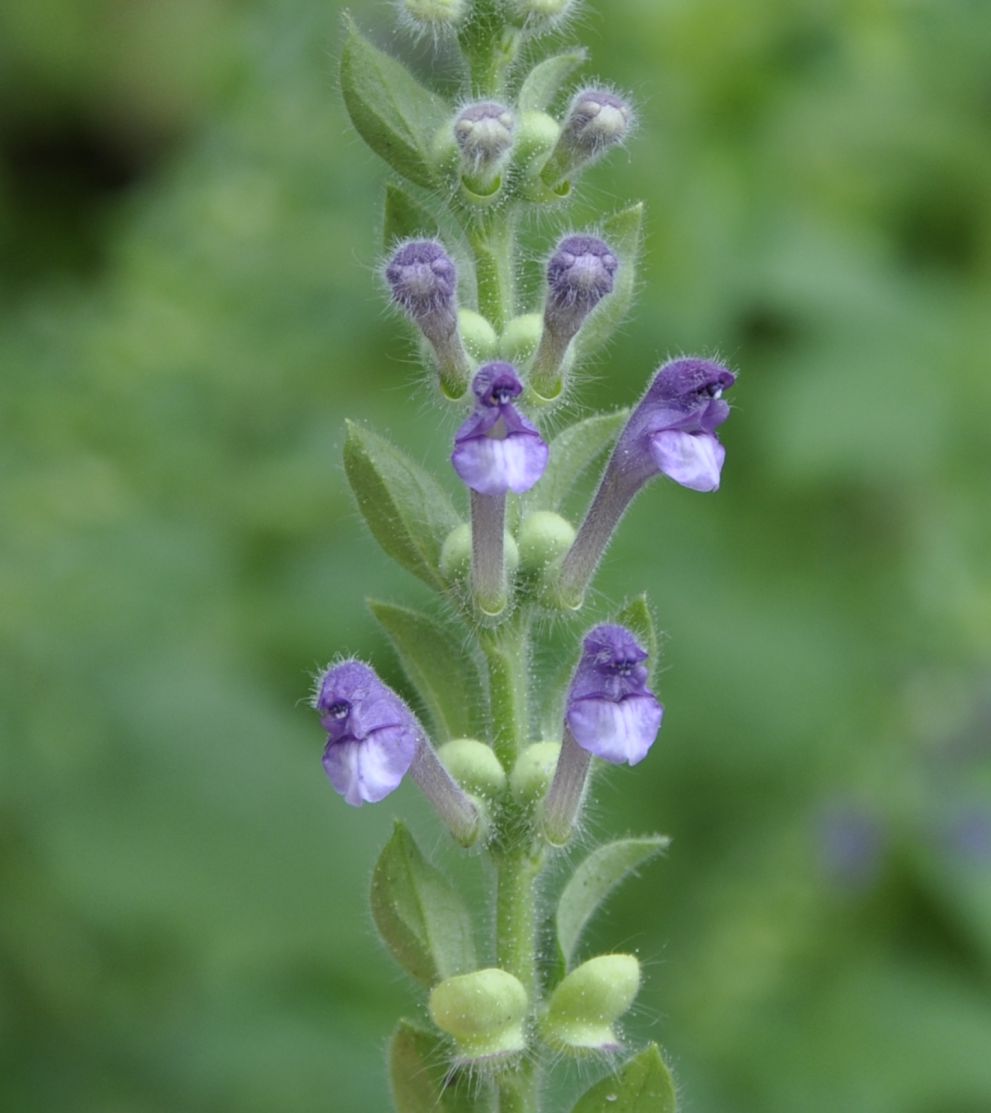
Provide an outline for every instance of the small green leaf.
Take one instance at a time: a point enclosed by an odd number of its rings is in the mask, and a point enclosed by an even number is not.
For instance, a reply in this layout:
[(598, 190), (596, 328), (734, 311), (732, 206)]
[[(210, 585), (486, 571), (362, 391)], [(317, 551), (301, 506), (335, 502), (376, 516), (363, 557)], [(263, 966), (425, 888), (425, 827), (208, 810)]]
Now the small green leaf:
[(364, 427), (349, 421), (344, 448), (345, 471), (360, 510), (373, 535), (386, 553), (404, 567), (437, 589), (444, 590), (445, 584), (439, 570), (440, 549), (445, 538), (460, 522), (447, 494), (432, 477), (386, 439)]
[(438, 236), (438, 228), (435, 219), (400, 187), (390, 184), (386, 188), (383, 240), (386, 251), (392, 250), (399, 241), (412, 238), (432, 238)]
[(474, 1113), (479, 1107), (477, 1089), (464, 1074), (452, 1073), (448, 1068), (448, 1049), (444, 1040), (404, 1019), (400, 1021), (391, 1039), (388, 1052), (389, 1074), (396, 1113)]
[(591, 853), (577, 868), (563, 890), (557, 909), (556, 922), (558, 940), (566, 965), (570, 966), (578, 940), (587, 922), (613, 889), (632, 871), (668, 847), (670, 840), (664, 836), (646, 836), (615, 841), (600, 847)]
[(478, 736), (482, 726), (476, 712), (478, 700), (475, 696), (481, 689), (481, 680), (476, 663), (465, 648), (464, 637), (448, 630), (433, 618), (411, 609), (385, 602), (369, 600), (370, 609), (389, 637), (408, 678), (417, 690), (433, 720), (441, 740)]
[(581, 361), (589, 359), (605, 346), (624, 319), (632, 303), (635, 290), (637, 264), (642, 244), (643, 203), (640, 202), (611, 216), (602, 224), (602, 237), (619, 259), (620, 263), (612, 293), (602, 301), (599, 307), (591, 316), (574, 341), (576, 360)]
[(450, 882), (424, 858), (407, 828), (397, 821), (392, 835), (382, 852), (373, 871), (371, 897), (373, 918), (386, 944), (405, 970), (426, 985), (431, 985), (442, 979), (473, 970), (476, 965), (471, 922), (467, 906)]
[(419, 83), (404, 65), (373, 45), (360, 34), (351, 18), (345, 15), (346, 38), (341, 58), (341, 84), (344, 101), (354, 127), (373, 151), (409, 180), (429, 188), (437, 183), (432, 158), (432, 145), (438, 129), (451, 112), (443, 99)]
[(651, 677), (656, 678), (659, 670), (660, 642), (652, 609), (646, 594), (642, 593), (630, 601), (619, 611), (614, 620), (618, 624), (624, 626), (631, 630), (648, 653), (648, 665)]
[(611, 413), (594, 415), (570, 426), (557, 435), (550, 444), (548, 464), (527, 505), (527, 511), (546, 510), (558, 511), (566, 498), (588, 468), (594, 465), (602, 453), (614, 442), (628, 415), (628, 410), (624, 409)]
[(546, 110), (563, 84), (587, 59), (587, 52), (583, 49), (578, 49), (550, 57), (538, 64), (530, 73), (521, 86), (518, 98), (518, 105), (520, 113)]
[(651, 1043), (646, 1049), (629, 1060), (615, 1073), (597, 1083), (583, 1095), (573, 1109), (573, 1113), (676, 1113), (677, 1103), (673, 1080), (656, 1044)]

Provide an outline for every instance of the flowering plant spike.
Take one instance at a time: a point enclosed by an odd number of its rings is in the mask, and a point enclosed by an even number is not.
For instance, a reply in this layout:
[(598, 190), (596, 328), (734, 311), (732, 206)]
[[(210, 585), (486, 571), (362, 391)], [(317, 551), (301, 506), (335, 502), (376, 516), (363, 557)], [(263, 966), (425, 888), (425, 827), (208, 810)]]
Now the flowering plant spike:
[[(368, 662), (339, 659), (319, 675), (313, 704), (326, 737), (322, 760), (332, 788), (351, 806), (381, 803), (408, 779), (421, 790), (471, 868), (488, 858), (492, 907), (471, 909), (454, 883), (400, 822), (373, 869), (371, 909), (384, 945), (424, 992), (418, 1020), (400, 1020), (389, 1046), (389, 1083), (397, 1113), (546, 1113), (547, 1074), (572, 1055), (606, 1076), (572, 1100), (572, 1113), (615, 1107), (633, 1113), (675, 1113), (671, 1074), (656, 1044), (640, 1045), (625, 1019), (641, 987), (642, 967), (631, 954), (582, 955), (583, 927), (624, 876), (668, 846), (663, 836), (643, 835), (593, 845), (582, 818), (595, 767), (622, 766), (617, 777), (638, 776), (661, 730), (664, 709), (656, 694), (658, 638), (644, 595), (605, 615), (586, 613), (586, 592), (630, 501), (658, 474), (691, 492), (714, 492), (720, 487), (727, 452), (719, 436), (736, 374), (711, 358), (681, 357), (662, 366), (633, 408), (579, 417), (549, 436), (548, 415), (578, 410), (575, 370), (603, 349), (629, 309), (635, 288), (644, 207), (635, 204), (545, 245), (545, 286), (533, 295), (516, 282), (527, 256), (517, 236), (522, 221), (544, 211), (564, 214), (585, 170), (630, 137), (635, 113), (627, 98), (595, 81), (574, 85), (585, 51), (540, 52), (547, 35), (567, 28), (578, 0), (402, 0), (396, 5), (403, 29), (462, 59), (462, 84), (454, 96), (430, 89), (398, 59), (371, 44), (348, 16), (340, 64), (343, 99), (357, 133), (387, 164), (382, 272), (390, 301), (414, 327), (424, 368), (423, 388), (442, 410), (434, 474), (359, 422), (348, 422), (343, 461), (358, 510), (384, 552), (433, 590), (436, 605), (423, 609), (375, 600), (369, 602), (406, 676), (402, 693), (387, 685)], [(579, 522), (564, 517), (567, 495), (608, 456), (587, 511)], [(551, 902), (544, 874), (566, 845), (588, 847)], [(539, 643), (550, 627), (570, 630), (573, 650), (556, 663)], [(660, 514), (673, 489), (654, 495)]]

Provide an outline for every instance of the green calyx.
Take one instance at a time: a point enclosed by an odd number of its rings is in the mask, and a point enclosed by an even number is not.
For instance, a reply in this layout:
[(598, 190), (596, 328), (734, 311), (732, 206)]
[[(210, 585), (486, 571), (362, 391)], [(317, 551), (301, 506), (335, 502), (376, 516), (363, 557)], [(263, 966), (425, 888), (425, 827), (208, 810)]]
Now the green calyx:
[(596, 957), (583, 964), (563, 979), (552, 995), (545, 1015), (541, 1023), (541, 1035), (550, 1046), (578, 1054), (591, 1051), (610, 1052), (618, 1050), (621, 1044), (612, 1026), (632, 1005), (640, 986), (640, 967), (637, 959), (632, 955), (613, 954)]
[(556, 767), (560, 750), (560, 743), (553, 741), (542, 741), (527, 746), (520, 755), (510, 775), (509, 781), (511, 790), (515, 799), (524, 804), (532, 804), (545, 796)]
[(438, 751), (438, 755), (452, 777), (468, 792), (489, 799), (499, 796), (505, 788), (507, 779), (505, 771), (491, 748), (482, 742), (474, 739), (462, 738), (445, 743)]
[[(472, 544), (471, 526), (463, 522), (448, 534), (441, 547), (439, 563), (440, 574), (446, 582), (451, 583), (466, 579), (470, 572)], [(519, 549), (516, 541), (507, 531), (504, 535), (504, 551), (507, 576), (512, 577), (519, 566)]]
[(504, 1058), (524, 1050), (526, 1043), (523, 1027), (529, 1004), (526, 989), (516, 977), (499, 968), (489, 968), (446, 979), (432, 989), (429, 1000), (429, 1012), (435, 1024), (454, 1039), (462, 1059), (469, 1061), (480, 1061)]
[(521, 572), (540, 576), (570, 549), (576, 535), (574, 527), (561, 515), (553, 511), (539, 510), (528, 515), (521, 525), (518, 538)]

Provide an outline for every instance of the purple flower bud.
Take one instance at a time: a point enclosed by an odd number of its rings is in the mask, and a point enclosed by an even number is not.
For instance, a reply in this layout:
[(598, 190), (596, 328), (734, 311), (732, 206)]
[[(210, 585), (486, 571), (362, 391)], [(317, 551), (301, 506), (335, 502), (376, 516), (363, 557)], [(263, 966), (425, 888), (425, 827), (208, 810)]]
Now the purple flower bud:
[(456, 298), (457, 276), (455, 265), (439, 242), (428, 240), (408, 242), (399, 247), (386, 267), (385, 275), (396, 303), (429, 335), (427, 328), (441, 327), (451, 332), (456, 324)]
[(572, 337), (584, 319), (600, 300), (612, 291), (618, 260), (606, 243), (596, 237), (587, 235), (570, 235), (561, 240), (547, 265), (548, 297), (545, 312), (545, 326), (558, 331), (567, 331)]
[(615, 94), (603, 89), (591, 88), (580, 91), (573, 100), (564, 124), (561, 142), (587, 158), (593, 158), (609, 147), (622, 141), (628, 132), (631, 123), (632, 109), (628, 102)]
[(570, 688), (565, 716), (566, 725), (577, 744), (585, 750), (609, 762), (635, 764), (644, 758), (656, 738), (663, 717), (663, 707), (648, 688), (647, 653), (625, 627), (603, 624), (593, 629), (584, 640), (583, 653)]
[(536, 427), (520, 414), (513, 403), (522, 391), (522, 385), (514, 367), (508, 363), (495, 362), (484, 365), (476, 374), (471, 385), (477, 401), (473, 415), (457, 430), (451, 461), (458, 475), (469, 488), (482, 495), (504, 495), (509, 492), (522, 493), (533, 487), (543, 474), (548, 458), (548, 448)]
[(451, 398), (459, 398), (464, 394), (470, 372), (469, 362), (459, 333), (456, 295), (457, 275), (455, 265), (440, 243), (430, 240), (418, 240), (404, 243), (397, 249), (384, 272), (395, 302), (420, 329), (433, 348), (444, 392)]
[(423, 731), (413, 714), (399, 696), (382, 682), (370, 667), (353, 660), (329, 668), (321, 679), (314, 706), (328, 735), (323, 757), (324, 768), (334, 788), (349, 804), (356, 806), (381, 800), (397, 788), (413, 763), (423, 738)]
[(515, 122), (513, 114), (506, 106), (493, 102), (483, 102), (466, 107), (457, 117), (454, 124), (454, 135), (469, 173), (486, 176), (495, 173), (512, 146)]

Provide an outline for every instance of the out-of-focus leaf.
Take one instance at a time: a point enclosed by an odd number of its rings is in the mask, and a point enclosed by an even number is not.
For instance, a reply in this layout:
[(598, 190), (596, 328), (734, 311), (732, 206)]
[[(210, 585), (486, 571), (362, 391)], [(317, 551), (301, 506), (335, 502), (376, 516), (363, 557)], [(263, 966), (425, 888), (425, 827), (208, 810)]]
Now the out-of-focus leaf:
[(573, 1113), (676, 1113), (677, 1101), (673, 1080), (656, 1044), (651, 1043), (646, 1049), (626, 1062), (616, 1073), (598, 1082), (585, 1093), (574, 1107)]
[(602, 237), (619, 259), (619, 264), (612, 293), (603, 300), (574, 340), (576, 360), (581, 361), (589, 359), (606, 345), (629, 311), (635, 290), (636, 273), (642, 242), (643, 203), (639, 202), (607, 218), (602, 225)]
[(344, 101), (355, 128), (372, 150), (410, 181), (426, 187), (434, 186), (436, 177), (431, 156), (431, 148), (435, 134), (450, 111), (443, 99), (420, 84), (404, 65), (373, 45), (360, 34), (351, 18), (345, 16), (346, 38), (341, 59), (341, 85)]
[(471, 971), (476, 965), (471, 921), (467, 906), (449, 881), (423, 857), (409, 830), (398, 821), (392, 835), (382, 852), (373, 871), (371, 894), (373, 918), (386, 944), (405, 970), (424, 984), (431, 985), (444, 978)]
[(393, 184), (389, 184), (386, 188), (384, 211), (383, 244), (386, 250), (391, 250), (400, 241), (412, 238), (432, 238), (438, 235), (438, 227), (434, 218), (415, 200), (404, 190)]
[(628, 416), (628, 411), (624, 409), (612, 413), (595, 415), (577, 422), (562, 431), (551, 441), (548, 464), (528, 503), (528, 509), (557, 511), (582, 476), (614, 441)]
[(520, 113), (532, 111), (545, 111), (563, 84), (587, 59), (587, 52), (583, 49), (578, 49), (550, 57), (538, 64), (529, 74), (520, 89), (518, 100), (518, 105)]
[(478, 1108), (477, 1087), (471, 1086), (466, 1078), (457, 1074), (452, 1075), (448, 1068), (448, 1050), (443, 1039), (404, 1019), (399, 1022), (390, 1042), (388, 1058), (390, 1082), (396, 1113), (474, 1113)]
[(466, 648), (464, 637), (455, 634), (430, 617), (412, 609), (371, 599), (368, 603), (373, 614), (386, 631), (408, 678), (418, 691), (442, 739), (477, 736), (482, 725), (477, 718), (481, 679), (475, 662)]
[(433, 587), (443, 589), (445, 585), (439, 571), (439, 553), (444, 539), (460, 522), (447, 495), (431, 476), (387, 440), (364, 427), (349, 421), (344, 449), (345, 471), (360, 510), (373, 535), (388, 555)]
[(613, 889), (632, 871), (669, 846), (671, 840), (665, 836), (655, 835), (614, 841), (596, 849), (578, 866), (562, 892), (556, 915), (557, 936), (566, 967), (570, 965), (580, 936), (587, 922)]

